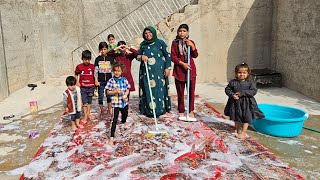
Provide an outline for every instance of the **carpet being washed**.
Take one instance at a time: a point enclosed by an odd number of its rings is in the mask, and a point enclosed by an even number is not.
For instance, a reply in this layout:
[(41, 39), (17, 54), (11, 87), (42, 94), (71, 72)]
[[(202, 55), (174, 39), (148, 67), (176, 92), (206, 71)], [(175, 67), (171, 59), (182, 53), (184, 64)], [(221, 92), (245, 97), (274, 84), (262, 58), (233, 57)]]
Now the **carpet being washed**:
[[(42, 179), (168, 179), (285, 179), (304, 179), (302, 177), (274, 156), (258, 143), (248, 136), (245, 140), (238, 140), (233, 133), (233, 122), (225, 119), (207, 103), (201, 98), (197, 96), (195, 104), (197, 122), (183, 122), (178, 120), (177, 104), (173, 104), (171, 116), (159, 116), (159, 129), (169, 132), (167, 137), (146, 136), (147, 131), (155, 129), (153, 119), (139, 114), (138, 97), (133, 97), (130, 101), (129, 117), (126, 124), (118, 124), (115, 135), (115, 146), (108, 145), (108, 140), (110, 133), (110, 119), (98, 120), (98, 112), (99, 106), (95, 100), (92, 106), (91, 121), (86, 124), (84, 129), (79, 130), (74, 133), (71, 132), (70, 122), (61, 121), (57, 123), (38, 151), (34, 159), (27, 167), (22, 178), (29, 179), (33, 178)], [(172, 102), (177, 103), (176, 97), (172, 96)]]

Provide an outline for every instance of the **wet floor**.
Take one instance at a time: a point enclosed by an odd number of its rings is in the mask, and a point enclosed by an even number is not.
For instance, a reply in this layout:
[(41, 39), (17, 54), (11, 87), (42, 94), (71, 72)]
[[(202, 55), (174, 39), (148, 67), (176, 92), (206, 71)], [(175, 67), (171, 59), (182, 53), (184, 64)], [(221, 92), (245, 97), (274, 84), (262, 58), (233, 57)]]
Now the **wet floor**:
[[(23, 117), (21, 119), (4, 126), (5, 128), (0, 129), (1, 134), (0, 143), (0, 168), (0, 179), (18, 179), (21, 175), (8, 175), (8, 171), (27, 165), (32, 159), (37, 150), (47, 137), (51, 130), (57, 122), (62, 112), (62, 105), (59, 104), (52, 107), (34, 114)], [(320, 166), (318, 165), (319, 161), (320, 151), (319, 145), (320, 133), (304, 129), (300, 136), (293, 138), (278, 138), (265, 135), (258, 133), (253, 130), (249, 130), (248, 134), (274, 154), (281, 160), (286, 163), (305, 178), (308, 179), (320, 179)], [(320, 129), (319, 116), (310, 115), (310, 118), (305, 122), (305, 126), (311, 127), (316, 129)], [(33, 130), (39, 132), (39, 137), (32, 139), (28, 137), (28, 131)], [(217, 109), (219, 112), (223, 112), (224, 104), (211, 103), (213, 107)], [(17, 171), (12, 174), (17, 174)]]
[[(305, 129), (303, 129), (301, 135), (297, 137), (291, 138), (286, 138), (274, 137), (258, 133), (251, 128), (247, 133), (255, 140), (266, 148), (271, 152), (278, 158), (284, 162), (288, 163), (293, 169), (307, 179), (320, 179), (320, 168), (319, 164), (320, 150), (320, 146), (319, 141), (320, 137), (320, 133), (319, 133)], [(311, 127), (311, 128), (320, 130), (320, 115), (310, 115), (307, 121), (305, 121), (304, 126)], [(220, 112), (223, 112), (225, 105), (217, 103), (210, 103), (214, 108)]]
[[(58, 104), (50, 108), (22, 117), (18, 120), (16, 120), (9, 124), (3, 126), (0, 130), (0, 179), (18, 179), (20, 176), (16, 170), (11, 176), (7, 174), (11, 172), (5, 172), (8, 171), (13, 170), (26, 165), (30, 162), (40, 146), (44, 141), (47, 137), (51, 130), (58, 121), (63, 111), (62, 105)], [(29, 137), (29, 131), (33, 131), (35, 134), (39, 133), (39, 136), (33, 139)]]

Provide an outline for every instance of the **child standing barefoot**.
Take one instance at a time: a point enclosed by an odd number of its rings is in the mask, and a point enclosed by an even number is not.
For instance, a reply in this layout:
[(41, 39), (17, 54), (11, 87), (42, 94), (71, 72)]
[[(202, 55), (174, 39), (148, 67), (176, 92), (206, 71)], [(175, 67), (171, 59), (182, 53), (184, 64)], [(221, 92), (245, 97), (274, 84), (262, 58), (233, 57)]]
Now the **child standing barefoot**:
[[(245, 138), (248, 125), (252, 123), (253, 119), (259, 119), (264, 117), (264, 115), (257, 105), (256, 101), (254, 97), (257, 93), (257, 89), (254, 83), (248, 79), (251, 71), (249, 67), (246, 63), (242, 63), (235, 67), (235, 79), (231, 80), (225, 89), (225, 93), (229, 98), (226, 106), (224, 111), (225, 115), (230, 116), (230, 119), (235, 121), (235, 128), (237, 136), (240, 140)], [(242, 127), (242, 132), (241, 130)]]
[(90, 108), (92, 101), (92, 97), (94, 93), (95, 86), (94, 77), (94, 65), (90, 63), (91, 59), (91, 52), (88, 50), (86, 50), (82, 52), (82, 61), (84, 62), (76, 66), (75, 73), (77, 81), (77, 85), (80, 86), (82, 99), (83, 106), (84, 118), (82, 119), (83, 123), (86, 123), (89, 119), (90, 112)]
[(63, 94), (63, 104), (65, 109), (65, 113), (69, 114), (71, 118), (72, 130), (74, 131), (78, 128), (84, 128), (82, 127), (84, 126), (80, 125), (80, 121), (81, 113), (80, 115), (82, 102), (81, 99), (81, 97), (80, 88), (76, 86), (76, 78), (73, 76), (68, 76), (66, 79), (66, 84), (68, 88)]
[[(98, 101), (100, 108), (100, 118), (103, 119), (104, 117), (103, 105), (104, 91), (106, 85), (110, 78), (112, 78), (112, 74), (111, 69), (112, 65), (115, 61), (115, 60), (112, 56), (107, 56), (108, 49), (107, 48), (108, 46), (106, 42), (100, 42), (99, 45), (99, 51), (101, 55), (99, 55), (96, 59), (94, 64), (95, 68), (94, 73), (95, 80), (95, 84), (98, 88)], [(108, 108), (107, 113), (108, 116), (111, 116), (111, 110), (112, 108), (111, 103), (111, 99), (110, 95), (106, 95), (107, 99), (107, 104)]]
[(107, 94), (112, 95), (112, 105), (114, 109), (114, 111), (111, 130), (111, 135), (109, 141), (109, 145), (114, 145), (113, 138), (114, 140), (114, 135), (116, 128), (119, 112), (121, 112), (122, 116), (121, 124), (122, 123), (126, 123), (126, 121), (128, 114), (128, 97), (130, 86), (130, 85), (126, 78), (123, 77), (122, 74), (124, 67), (125, 66), (121, 63), (117, 62), (113, 64), (112, 68), (113, 74), (114, 72), (114, 77), (109, 80), (106, 87)]
[[(196, 67), (193, 58), (198, 58), (198, 52), (196, 48), (195, 43), (190, 39), (188, 34), (189, 28), (187, 24), (181, 24), (178, 29), (176, 39), (172, 42), (171, 51), (171, 58), (174, 63), (173, 75), (175, 78), (175, 83), (177, 92), (178, 100), (178, 106), (179, 116), (184, 116), (185, 109), (184, 100), (184, 89), (186, 85), (187, 81), (187, 70), (190, 69), (190, 87), (189, 112), (190, 117), (194, 118), (194, 97), (195, 93), (196, 75)], [(187, 46), (191, 46), (190, 55), (190, 66), (188, 66), (187, 59), (188, 54), (187, 53)]]

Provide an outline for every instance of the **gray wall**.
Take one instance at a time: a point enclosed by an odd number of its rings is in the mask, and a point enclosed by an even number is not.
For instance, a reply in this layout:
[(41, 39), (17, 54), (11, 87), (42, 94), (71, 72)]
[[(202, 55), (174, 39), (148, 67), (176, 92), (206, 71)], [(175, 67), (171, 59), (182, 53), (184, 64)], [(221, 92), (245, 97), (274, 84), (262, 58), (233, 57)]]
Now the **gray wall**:
[(43, 65), (41, 55), (41, 48), (39, 39), (39, 35), (36, 30), (34, 26), (36, 20), (32, 10), (30, 10), (32, 6), (32, 2), (25, 1), (20, 0), (20, 1), (1, 1), (2, 20), (4, 40), (4, 46), (6, 54), (6, 61), (8, 78), (9, 88), (9, 92), (12, 92), (20, 88), (25, 85), (29, 82), (35, 81), (43, 77)]
[[(284, 85), (316, 99), (320, 100), (319, 90), (320, 78), (318, 78), (319, 70), (318, 40), (320, 35), (318, 31), (319, 13), (319, 2), (315, 0), (308, 1), (304, 0), (299, 1), (287, 0), (283, 1), (261, 0), (199, 0), (199, 10), (195, 13), (173, 16), (166, 22), (168, 31), (162, 33), (167, 35), (167, 41), (171, 42), (176, 33), (175, 29), (183, 20), (189, 24), (191, 37), (197, 44), (200, 55), (196, 61), (198, 70), (198, 82), (224, 82), (233, 77), (233, 70), (236, 64), (243, 62), (249, 63), (252, 68), (259, 68), (272, 67), (282, 73), (284, 78)], [(0, 5), (2, 13), (3, 34), (4, 48), (0, 43), (0, 78), (5, 79), (6, 74), (3, 68), (6, 61), (9, 88), (9, 92), (15, 91), (29, 83), (37, 81), (47, 77), (64, 75), (73, 73), (73, 67), (71, 55), (71, 51), (91, 38), (148, 0), (128, 0), (124, 1), (104, 0), (67, 0), (48, 3), (40, 3), (36, 0), (1, 0)], [(5, 96), (8, 91), (4, 81), (1, 81), (0, 100)], [(2, 57), (5, 49), (6, 58)]]
[(273, 35), (272, 58), (272, 66), (277, 70), (282, 73), (284, 85), (289, 88), (295, 90), (315, 99), (320, 101), (320, 54), (320, 16), (319, 12), (320, 8), (320, 1), (316, 0), (302, 0), (298, 1), (292, 0), (275, 0), (274, 17)]
[(5, 57), (5, 50), (3, 46), (2, 30), (1, 11), (0, 12), (0, 81), (0, 100), (1, 100), (7, 97), (9, 93), (7, 77), (7, 71)]
[[(215, 82), (225, 82), (234, 77), (234, 69), (236, 65), (242, 62), (247, 62), (251, 68), (266, 68), (270, 67), (271, 61), (271, 38), (273, 5), (272, 0), (214, 0), (200, 0), (198, 6), (200, 7), (194, 7), (186, 8), (185, 14), (176, 14), (172, 16), (169, 22), (160, 24), (160, 29), (171, 44), (176, 35), (176, 30), (181, 23), (188, 23), (190, 30), (190, 38), (195, 41), (199, 52), (199, 56), (195, 61), (197, 68), (197, 82), (204, 82), (208, 83)], [(165, 28), (165, 24), (169, 24), (169, 27)]]
[[(148, 0), (128, 0), (124, 1), (104, 0), (93, 0), (89, 1), (83, 0), (68, 0), (40, 3), (36, 0), (0, 0), (0, 7), (2, 14), (4, 41), (4, 47), (0, 46), (0, 67), (1, 71), (0, 76), (1, 79), (5, 77), (3, 51), (5, 48), (8, 79), (9, 85), (9, 91), (13, 92), (25, 86), (29, 83), (35, 82), (43, 79), (47, 77), (55, 77), (73, 73), (73, 66), (72, 62), (71, 51), (79, 46), (131, 11), (138, 7)], [(1, 80), (0, 96), (0, 100), (4, 99), (7, 95), (7, 91), (5, 82)]]

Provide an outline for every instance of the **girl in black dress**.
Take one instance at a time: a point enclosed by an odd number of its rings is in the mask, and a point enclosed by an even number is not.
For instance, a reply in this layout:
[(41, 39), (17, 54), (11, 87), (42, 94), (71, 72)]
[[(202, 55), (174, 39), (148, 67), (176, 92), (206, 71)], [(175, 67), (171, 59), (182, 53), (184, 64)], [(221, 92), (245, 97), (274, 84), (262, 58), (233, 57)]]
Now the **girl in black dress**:
[[(250, 68), (246, 63), (242, 63), (235, 67), (235, 79), (231, 80), (225, 89), (225, 93), (229, 98), (226, 106), (224, 111), (225, 115), (229, 116), (231, 120), (235, 120), (235, 128), (237, 133), (237, 137), (241, 139), (245, 138), (248, 125), (252, 123), (253, 119), (259, 119), (264, 117), (264, 115), (258, 107), (254, 96), (257, 92), (257, 87), (256, 89), (255, 83), (249, 80)], [(241, 124), (242, 126), (242, 132), (241, 129)]]

